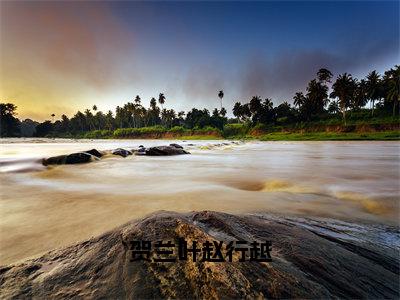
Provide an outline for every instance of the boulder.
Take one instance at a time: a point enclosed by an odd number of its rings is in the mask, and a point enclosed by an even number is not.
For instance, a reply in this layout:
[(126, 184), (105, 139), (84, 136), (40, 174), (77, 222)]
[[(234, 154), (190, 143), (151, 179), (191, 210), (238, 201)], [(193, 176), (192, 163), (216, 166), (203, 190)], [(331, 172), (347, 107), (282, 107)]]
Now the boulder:
[(144, 146), (139, 146), (139, 149), (135, 151), (135, 154), (138, 155), (146, 155), (146, 148), (142, 147)]
[(67, 155), (63, 155), (51, 157), (42, 160), (43, 165), (53, 165), (70, 164), (74, 164), (87, 163), (95, 160), (99, 158), (95, 156), (85, 152), (77, 152), (79, 153), (74, 153)]
[[(398, 283), (399, 265), (397, 229), (380, 226), (362, 225), (327, 219), (284, 217), (265, 214), (236, 215), (206, 211), (194, 212), (183, 214), (161, 211), (139, 220), (134, 220), (113, 230), (70, 246), (45, 253), (39, 257), (0, 267), (0, 287), (2, 299), (168, 299), (302, 299), (400, 299), (400, 287)], [(179, 259), (179, 239), (187, 241), (189, 249), (195, 240), (199, 248), (206, 243), (223, 243), (224, 262), (202, 261), (203, 253), (198, 253), (196, 263), (189, 253), (187, 259)], [(250, 243), (271, 241), (271, 262), (250, 261), (251, 250), (247, 251), (245, 261), (238, 261), (242, 254), (234, 247), (232, 253), (232, 262), (228, 262), (226, 246), (231, 241), (243, 241), (249, 244), (237, 248), (251, 248)], [(155, 241), (172, 241), (171, 257), (176, 257), (175, 262), (155, 262)], [(149, 241), (152, 253), (148, 262), (142, 259), (133, 260), (132, 241)]]
[(118, 148), (114, 150), (113, 149), (112, 154), (121, 156), (125, 158), (126, 157), (133, 154), (131, 151), (120, 148)]
[(175, 155), (186, 154), (190, 154), (190, 153), (182, 149), (171, 146), (159, 146), (155, 147), (151, 147), (145, 150), (145, 154), (149, 156), (162, 156)]
[(88, 153), (99, 158), (103, 156), (104, 154), (99, 151), (96, 149), (90, 149), (92, 150), (85, 151), (83, 152)]
[(170, 146), (181, 149), (182, 149), (184, 148), (180, 145), (175, 143), (171, 143), (173, 144), (170, 144)]

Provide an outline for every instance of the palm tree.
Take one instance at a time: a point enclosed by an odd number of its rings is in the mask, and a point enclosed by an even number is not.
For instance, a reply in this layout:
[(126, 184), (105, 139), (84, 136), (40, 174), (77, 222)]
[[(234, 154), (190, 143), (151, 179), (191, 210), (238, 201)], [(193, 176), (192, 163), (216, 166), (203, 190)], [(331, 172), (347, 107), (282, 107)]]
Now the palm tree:
[(320, 82), (314, 79), (309, 82), (309, 83), (307, 87), (307, 94), (306, 96), (310, 102), (310, 103), (313, 113), (322, 113), (324, 110), (324, 108), (327, 104), (329, 102), (328, 97), (328, 87)]
[(106, 115), (106, 128), (107, 126), (108, 130), (112, 130), (113, 129), (114, 121), (113, 114), (111, 110), (109, 110)]
[(343, 74), (338, 76), (335, 83), (334, 83), (332, 87), (333, 91), (330, 95), (331, 98), (337, 98), (339, 99), (339, 103), (340, 109), (342, 113), (342, 114), (345, 126), (346, 124), (346, 109), (350, 104), (350, 102), (353, 96), (355, 91), (356, 85), (354, 80), (350, 74), (345, 73)]
[(54, 124), (54, 119), (55, 115), (54, 112), (52, 115), (51, 113), (52, 121)]
[(376, 100), (379, 100), (380, 96), (379, 97), (380, 81), (380, 75), (374, 70), (367, 75), (366, 88), (367, 86), (367, 95), (372, 104), (372, 117), (374, 113), (374, 104)]
[(392, 111), (393, 117), (395, 116), (396, 108), (396, 106), (399, 106), (400, 100), (400, 68), (397, 64), (394, 69), (391, 69), (385, 72), (384, 80), (386, 88), (386, 100), (390, 103), (392, 103)]
[(302, 92), (297, 92), (293, 98), (293, 104), (299, 108), (303, 105), (305, 101), (305, 97)]
[(233, 114), (238, 120), (240, 122), (242, 110), (242, 106), (240, 102), (236, 102), (233, 108)]
[(155, 98), (153, 96), (150, 101), (150, 108), (153, 110), (157, 109), (156, 108), (157, 102)]
[(223, 117), (225, 117), (227, 112), (225, 108), (223, 106), (220, 111), (220, 115)]
[(94, 112), (93, 123), (95, 129), (96, 127), (96, 122), (98, 126), (97, 127), (99, 130), (100, 124), (99, 119), (96, 113), (95, 113), (97, 110), (97, 106), (95, 105), (94, 104), (92, 108)]
[(160, 103), (161, 107), (162, 111), (163, 109), (163, 104), (164, 104), (166, 99), (163, 93), (160, 93), (159, 95), (158, 102)]
[(218, 94), (219, 99), (220, 97), (221, 105), (221, 110), (222, 108), (222, 100), (224, 96), (224, 94), (223, 90), (220, 90)]
[(93, 120), (92, 122), (93, 116), (89, 109), (86, 109), (84, 112), (86, 120), (86, 124), (89, 125), (89, 130), (92, 130)]
[(351, 107), (355, 110), (357, 110), (366, 105), (367, 101), (366, 82), (363, 78), (360, 82), (359, 82), (355, 80), (356, 86), (355, 93), (353, 98), (351, 102)]
[[(128, 102), (125, 106), (126, 110), (128, 114), (128, 118), (129, 126), (130, 127), (136, 127), (135, 124), (136, 124), (135, 119), (134, 112), (135, 114), (135, 106), (132, 102)], [(131, 120), (131, 118), (133, 122), (133, 126), (132, 125)]]
[(253, 114), (254, 114), (258, 113), (261, 109), (262, 108), (261, 99), (259, 96), (253, 96), (249, 103), (250, 112)]
[(329, 70), (325, 68), (321, 68), (317, 73), (318, 80), (321, 82), (326, 83), (331, 82), (331, 79), (333, 75)]
[(141, 99), (139, 95), (136, 95), (135, 100), (134, 99), (135, 104), (140, 105), (141, 103)]

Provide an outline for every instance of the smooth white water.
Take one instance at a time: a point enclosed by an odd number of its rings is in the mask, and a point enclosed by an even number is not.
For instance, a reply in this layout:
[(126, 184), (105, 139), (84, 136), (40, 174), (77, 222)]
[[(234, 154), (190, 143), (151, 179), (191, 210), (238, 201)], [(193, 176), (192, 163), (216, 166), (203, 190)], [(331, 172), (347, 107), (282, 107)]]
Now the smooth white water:
[[(400, 166), (398, 142), (249, 142), (234, 144), (228, 141), (104, 140), (68, 140), (2, 139), (0, 143), (0, 177), (1, 189), (0, 212), (0, 265), (28, 257), (96, 235), (128, 221), (158, 210), (185, 211), (198, 210), (212, 210), (236, 213), (255, 212), (270, 212), (287, 215), (323, 216), (360, 222), (377, 222), (398, 225), (399, 209), (399, 174)], [(131, 149), (140, 146), (165, 145), (171, 142), (179, 143), (193, 154), (188, 155), (161, 157), (130, 156), (126, 158), (111, 156), (88, 164), (45, 167), (40, 164), (40, 158), (92, 149), (105, 150), (121, 147)]]

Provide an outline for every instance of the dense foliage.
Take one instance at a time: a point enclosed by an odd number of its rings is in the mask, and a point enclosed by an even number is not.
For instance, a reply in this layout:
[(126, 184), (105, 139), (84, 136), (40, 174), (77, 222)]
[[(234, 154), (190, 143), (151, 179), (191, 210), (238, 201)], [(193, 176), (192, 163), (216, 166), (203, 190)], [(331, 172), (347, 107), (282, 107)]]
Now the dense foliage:
[(47, 136), (101, 138), (115, 137), (119, 138), (130, 137), (145, 137), (152, 136), (157, 137), (167, 133), (174, 135), (219, 133), (223, 132), (225, 136), (243, 135), (254, 129), (284, 126), (289, 127), (305, 126), (320, 123), (338, 122), (340, 117), (343, 124), (360, 120), (372, 120), (376, 117), (383, 118), (390, 116), (395, 118), (399, 115), (400, 87), (400, 71), (399, 66), (395, 66), (382, 76), (375, 71), (370, 72), (364, 79), (359, 80), (346, 73), (338, 75), (333, 82), (333, 73), (323, 68), (318, 71), (315, 78), (309, 82), (304, 92), (298, 91), (293, 98), (293, 106), (286, 101), (274, 107), (272, 99), (254, 96), (247, 103), (235, 102), (232, 112), (236, 119), (230, 119), (226, 117), (227, 112), (222, 105), (224, 94), (222, 90), (217, 93), (220, 103), (220, 109), (215, 108), (211, 113), (206, 109), (201, 109), (194, 108), (186, 113), (164, 108), (167, 98), (162, 92), (157, 99), (152, 97), (147, 108), (142, 104), (142, 100), (138, 94), (133, 101), (116, 107), (115, 114), (111, 111), (104, 113), (98, 110), (96, 105), (82, 112), (78, 111), (72, 118), (62, 115), (60, 120), (54, 121), (55, 114), (50, 114), (52, 121), (48, 120), (40, 123), (28, 119), (21, 122), (16, 116), (16, 106), (11, 103), (1, 103), (1, 136)]

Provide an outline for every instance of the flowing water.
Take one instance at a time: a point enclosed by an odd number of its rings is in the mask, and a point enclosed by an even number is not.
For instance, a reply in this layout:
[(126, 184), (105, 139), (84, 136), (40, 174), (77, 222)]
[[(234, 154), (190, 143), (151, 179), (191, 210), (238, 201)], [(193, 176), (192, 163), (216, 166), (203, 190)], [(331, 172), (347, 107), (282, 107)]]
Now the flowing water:
[[(94, 140), (2, 139), (0, 146), (0, 254), (0, 264), (11, 263), (100, 234), (130, 220), (160, 210), (180, 211), (211, 210), (235, 213), (258, 212), (270, 212), (285, 215), (319, 216), (347, 220), (354, 222), (374, 222), (398, 225), (399, 212), (400, 146), (399, 142), (251, 142), (209, 141), (121, 140)], [(187, 155), (160, 157), (132, 156), (125, 158), (110, 155), (101, 160), (87, 164), (45, 167), (40, 164), (40, 158), (92, 149), (105, 150), (121, 147), (128, 149), (136, 148), (140, 145), (148, 146), (169, 144), (171, 142), (179, 143), (193, 154)]]

